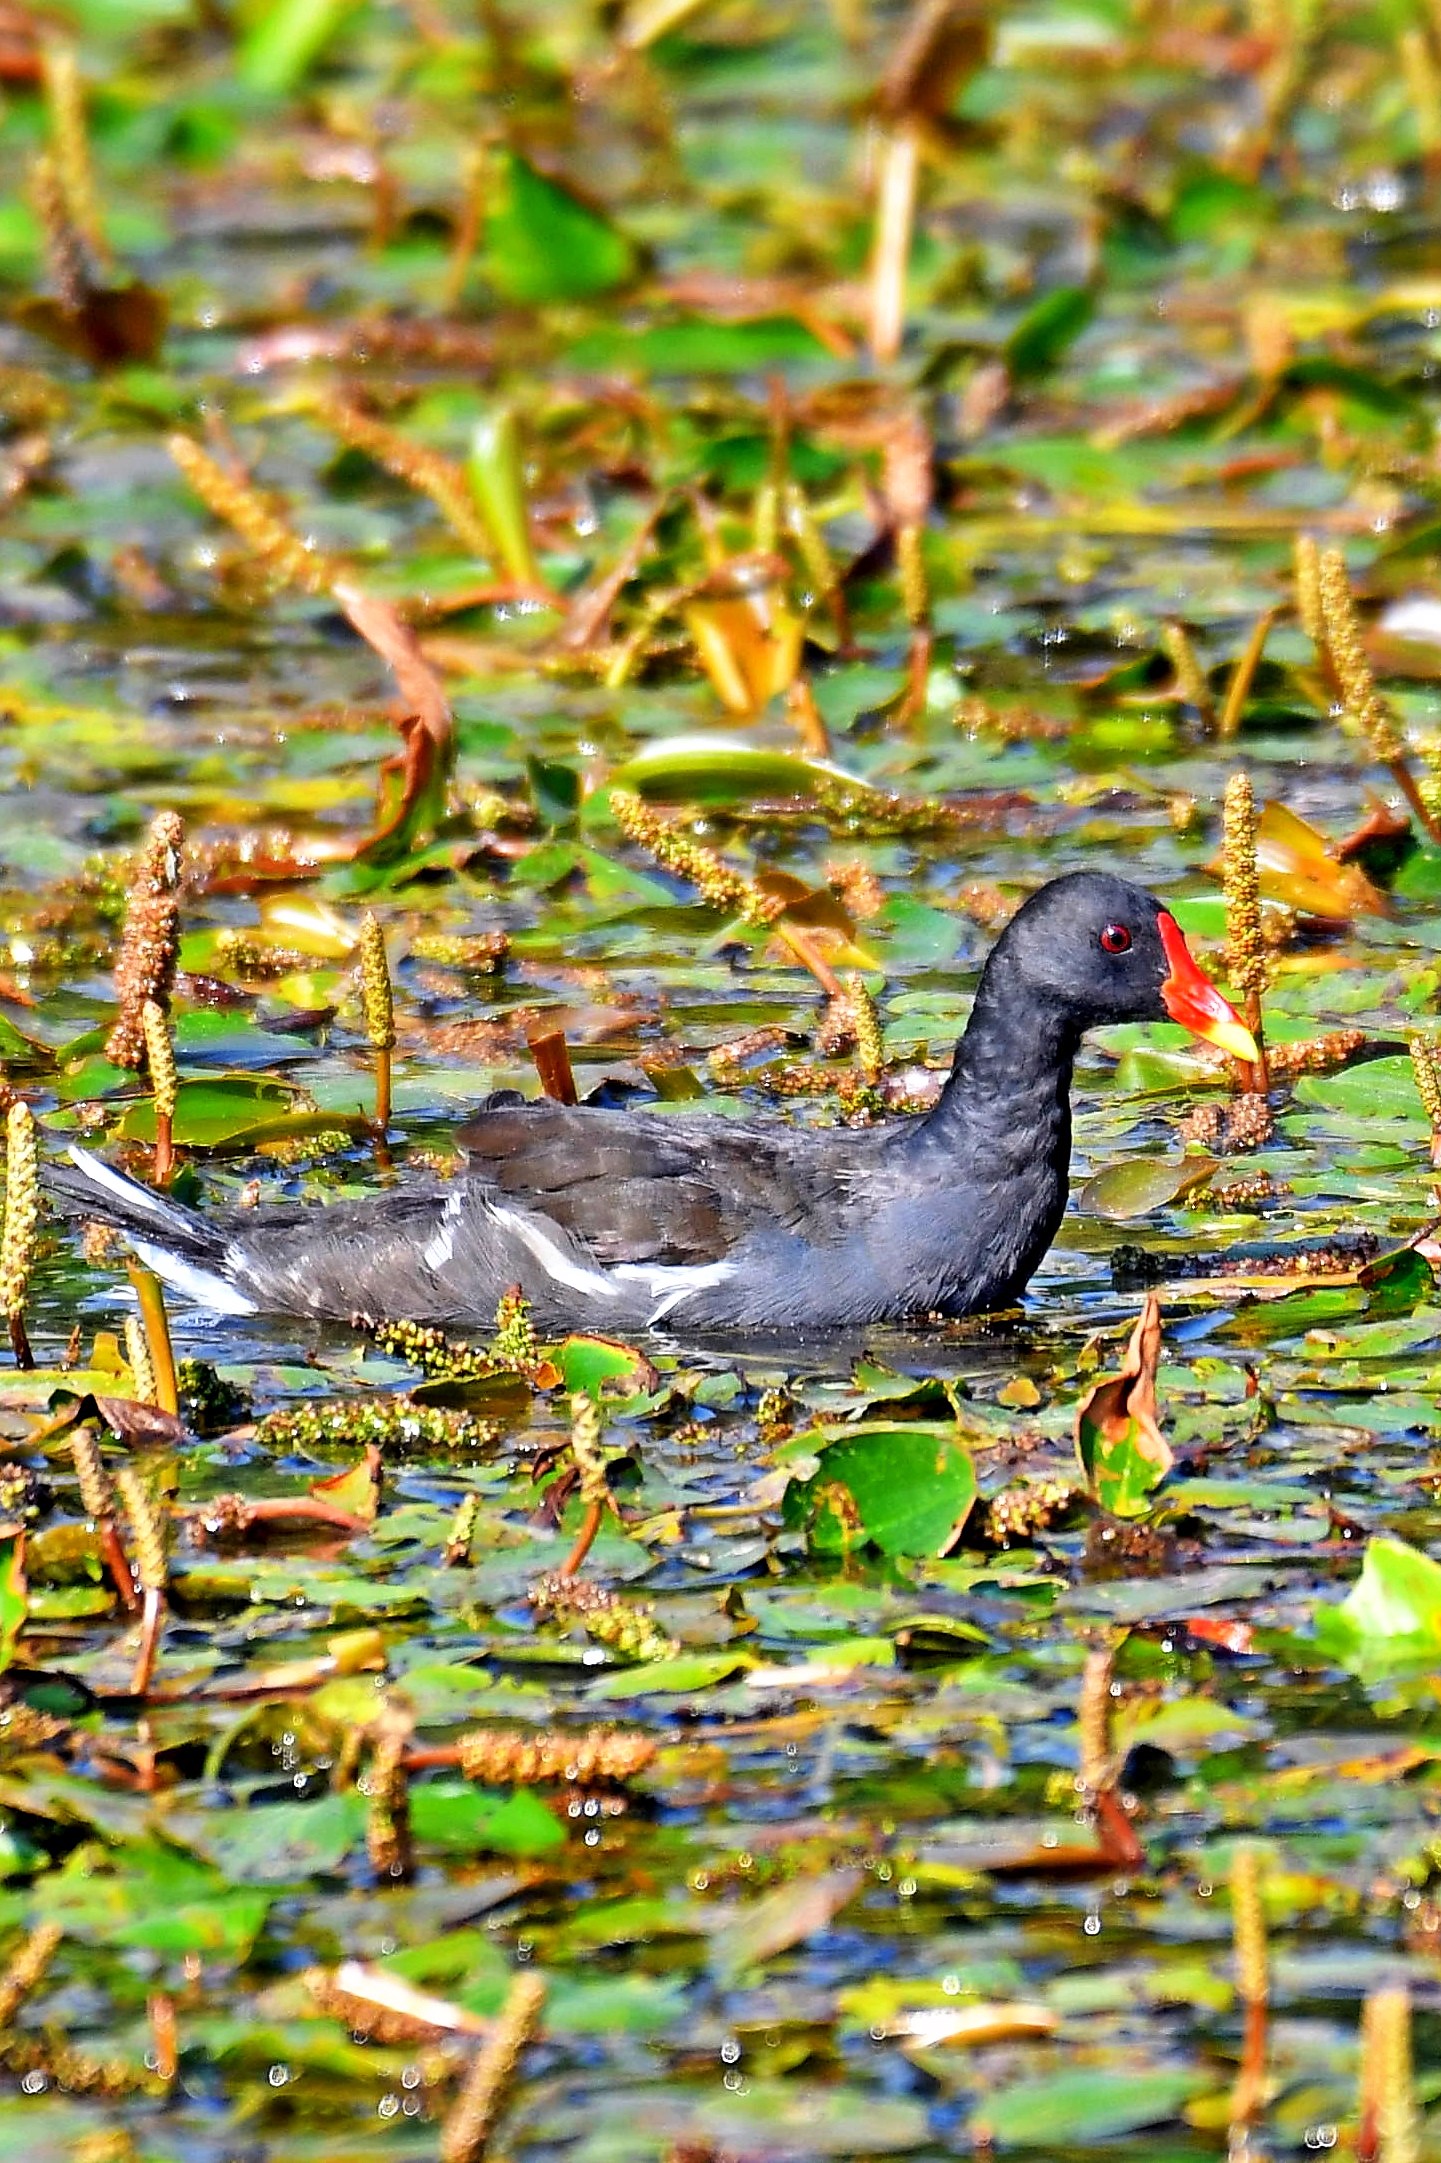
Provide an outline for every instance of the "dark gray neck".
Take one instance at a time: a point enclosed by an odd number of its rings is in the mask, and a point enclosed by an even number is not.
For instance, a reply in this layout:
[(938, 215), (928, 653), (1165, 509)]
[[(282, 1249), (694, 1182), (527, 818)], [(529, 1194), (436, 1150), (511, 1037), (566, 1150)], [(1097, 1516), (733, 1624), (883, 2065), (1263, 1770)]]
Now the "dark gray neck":
[(1080, 1031), (1058, 1003), (1041, 999), (999, 948), (984, 973), (969, 1023), (941, 1097), (930, 1115), (905, 1127), (899, 1147), (914, 1191), (923, 1193), (926, 1205), (918, 1220), (913, 1204), (906, 1228), (908, 1277), (912, 1292), (924, 1288), (922, 1303), (952, 1314), (1005, 1305), (1019, 1295), (1053, 1240), (1066, 1207), (1070, 1151), (1070, 1085)]
[(925, 1123), (937, 1139), (1003, 1149), (1008, 1141), (1028, 1139), (1032, 1150), (1069, 1157), (1071, 1076), (1082, 1033), (1073, 1016), (1054, 1001), (1038, 998), (1033, 987), (1025, 984), (1003, 948), (996, 950), (984, 972), (966, 1030), (956, 1050), (952, 1070), (939, 1101)]

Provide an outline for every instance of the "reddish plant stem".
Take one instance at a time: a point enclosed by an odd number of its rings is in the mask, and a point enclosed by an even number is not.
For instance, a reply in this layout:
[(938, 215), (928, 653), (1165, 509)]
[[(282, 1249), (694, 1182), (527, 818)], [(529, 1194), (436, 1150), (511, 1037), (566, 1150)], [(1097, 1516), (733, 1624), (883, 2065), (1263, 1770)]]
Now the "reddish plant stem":
[(588, 1504), (572, 1549), (557, 1574), (565, 1578), (574, 1578), (579, 1572), (599, 1531), (604, 1512), (604, 1503), (598, 1501)]
[(459, 1767), (462, 1760), (462, 1754), (458, 1746), (436, 1746), (407, 1747), (403, 1761), (407, 1774), (425, 1770)]
[(563, 1104), (574, 1105), (580, 1101), (564, 1035), (556, 1030), (530, 1037), (528, 1047), (546, 1096)]
[(96, 1521), (96, 1533), (101, 1555), (124, 1609), (131, 1615), (140, 1612), (141, 1602), (135, 1584), (134, 1575), (114, 1518), (108, 1515)]
[(773, 926), (775, 932), (816, 979), (829, 996), (839, 996), (843, 988), (838, 977), (805, 931), (780, 919)]
[(36, 1364), (29, 1340), (23, 1315), (16, 1314), (9, 1316), (9, 1336), (17, 1367), (23, 1370), (33, 1370)]
[(143, 1698), (148, 1692), (153, 1676), (166, 1613), (165, 1595), (158, 1587), (146, 1587), (143, 1594), (140, 1640), (131, 1680), (131, 1694)]
[(159, 2078), (168, 2084), (174, 2082), (178, 2069), (178, 2039), (175, 2000), (166, 1992), (154, 1992), (147, 2001), (147, 2013), (151, 2031), (155, 2069)]
[(1230, 2113), (1233, 2128), (1244, 2129), (1254, 2121), (1260, 2109), (1264, 2093), (1268, 2023), (1268, 2005), (1263, 1997), (1246, 2002), (1242, 2058), (1233, 2092)]
[(1095, 1796), (1094, 1809), (1098, 1833), (1103, 1851), (1108, 1861), (1125, 1870), (1138, 1870), (1144, 1868), (1146, 1861), (1145, 1850), (1114, 1789), (1105, 1788)]
[(916, 720), (925, 710), (933, 647), (932, 634), (928, 628), (919, 626), (912, 629), (909, 652), (907, 687), (900, 710), (900, 718), (905, 721)]
[(163, 1187), (168, 1184), (174, 1170), (173, 1118), (169, 1111), (156, 1110), (156, 1136), (152, 1164), (152, 1178), (155, 1185)]
[(1388, 762), (1388, 770), (1411, 810), (1421, 824), (1424, 830), (1433, 841), (1441, 843), (1441, 823), (1426, 805), (1414, 776), (1404, 758)]

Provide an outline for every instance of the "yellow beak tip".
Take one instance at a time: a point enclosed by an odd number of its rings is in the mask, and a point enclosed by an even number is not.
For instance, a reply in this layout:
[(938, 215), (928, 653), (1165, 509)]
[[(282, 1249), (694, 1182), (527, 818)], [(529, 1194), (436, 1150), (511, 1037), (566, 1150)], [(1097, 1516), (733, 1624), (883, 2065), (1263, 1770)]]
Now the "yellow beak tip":
[(1259, 1048), (1251, 1031), (1237, 1020), (1219, 1019), (1208, 1025), (1205, 1033), (1207, 1041), (1234, 1058), (1252, 1065), (1260, 1063)]

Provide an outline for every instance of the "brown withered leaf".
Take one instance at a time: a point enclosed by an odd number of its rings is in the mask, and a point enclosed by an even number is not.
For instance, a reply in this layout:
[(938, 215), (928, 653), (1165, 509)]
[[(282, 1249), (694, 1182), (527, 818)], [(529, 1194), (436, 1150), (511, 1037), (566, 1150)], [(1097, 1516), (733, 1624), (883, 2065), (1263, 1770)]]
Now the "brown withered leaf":
[(159, 354), (167, 322), (167, 303), (163, 294), (137, 280), (126, 286), (109, 288), (86, 287), (80, 307), (71, 307), (49, 296), (30, 296), (18, 303), (15, 317), (29, 332), (101, 369), (132, 361), (153, 362)]

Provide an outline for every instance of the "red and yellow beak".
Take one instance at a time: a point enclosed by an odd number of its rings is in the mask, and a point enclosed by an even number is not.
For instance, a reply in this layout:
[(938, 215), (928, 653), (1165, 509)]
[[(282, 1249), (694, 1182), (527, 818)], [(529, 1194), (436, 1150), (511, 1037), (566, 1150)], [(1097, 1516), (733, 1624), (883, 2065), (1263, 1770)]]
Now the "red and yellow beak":
[(1165, 910), (1158, 912), (1158, 927), (1169, 971), (1160, 988), (1162, 1000), (1170, 1016), (1197, 1037), (1247, 1064), (1258, 1065), (1260, 1056), (1255, 1039), (1238, 1014), (1199, 968), (1175, 919)]

